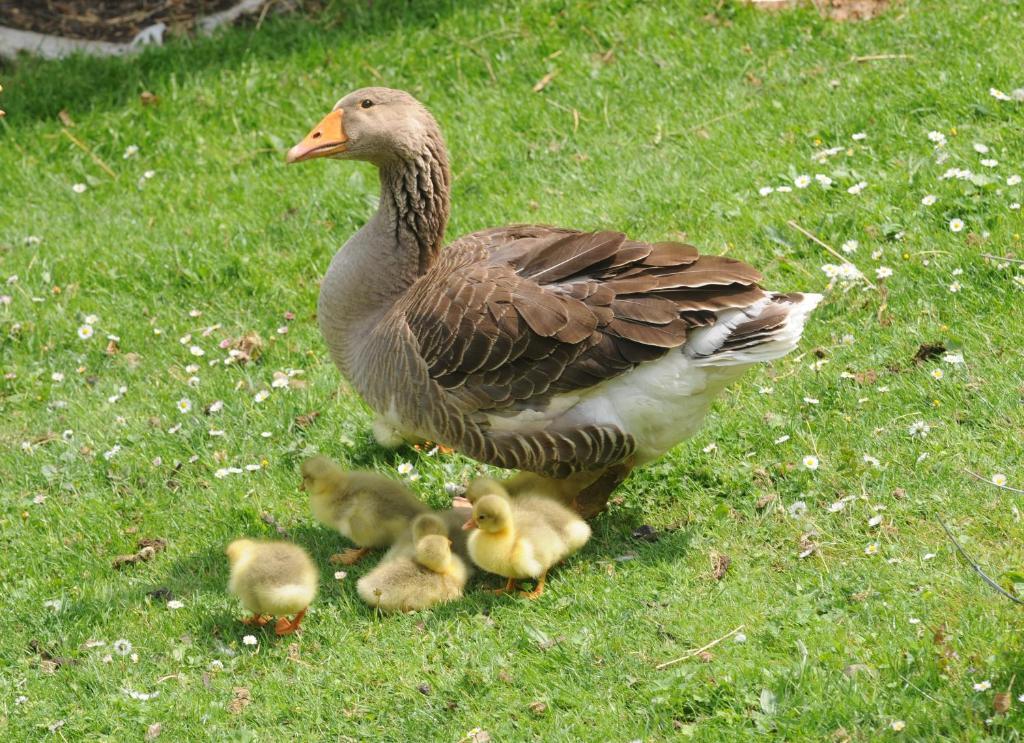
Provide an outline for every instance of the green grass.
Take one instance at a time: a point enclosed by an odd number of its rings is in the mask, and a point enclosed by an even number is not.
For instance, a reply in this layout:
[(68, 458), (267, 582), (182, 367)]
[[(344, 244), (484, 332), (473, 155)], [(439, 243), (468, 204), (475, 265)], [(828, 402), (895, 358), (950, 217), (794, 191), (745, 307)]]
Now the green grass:
[[(0, 324), (0, 458), (1, 734), (14, 741), (50, 735), (67, 740), (137, 740), (157, 721), (169, 740), (460, 740), (478, 726), (498, 741), (745, 739), (823, 740), (841, 727), (856, 740), (1020, 739), (1024, 724), (1021, 609), (988, 590), (956, 557), (935, 520), (939, 515), (995, 575), (1024, 564), (1017, 495), (970, 478), (965, 469), (1022, 486), (1021, 264), (1000, 268), (981, 254), (1021, 254), (1023, 186), (1006, 187), (1005, 177), (1024, 170), (1023, 104), (996, 101), (987, 91), (1024, 85), (1021, 3), (909, 0), (871, 24), (833, 24), (808, 11), (764, 15), (734, 3), (529, 2), (338, 6), (319, 19), (275, 18), (207, 40), (180, 41), (130, 60), (22, 61), (3, 70), (0, 173)], [(831, 256), (786, 224), (792, 219), (833, 246), (858, 239), (853, 261), (873, 279), (879, 265), (894, 269), (882, 292), (834, 288), (812, 319), (799, 352), (748, 375), (724, 397), (701, 433), (631, 479), (583, 552), (556, 572), (542, 601), (530, 603), (472, 592), (461, 602), (419, 615), (379, 618), (359, 603), (353, 585), (364, 566), (337, 582), (326, 559), (342, 541), (313, 523), (298, 485), (297, 463), (314, 450), (388, 473), (407, 460), (422, 474), (414, 488), (439, 506), (445, 482), (463, 482), (475, 469), (467, 459), (381, 451), (369, 438), (370, 413), (331, 366), (313, 317), (318, 281), (335, 249), (372, 213), (377, 182), (370, 167), (323, 161), (285, 169), (282, 156), (346, 91), (378, 80), (415, 93), (432, 108), (447, 134), (456, 178), (450, 236), (514, 220), (621, 229), (646, 240), (676, 235), (759, 266), (770, 289), (823, 290)], [(223, 545), (238, 535), (274, 536), (259, 514), (267, 511), (324, 565), (322, 589), (301, 638), (243, 646), (238, 604), (227, 595)], [(258, 363), (224, 368), (218, 342), (251, 329), (268, 341)], [(150, 562), (114, 571), (112, 557), (133, 551), (140, 537), (165, 537), (170, 547)], [(711, 661), (656, 667), (743, 624), (746, 641), (717, 644)], [(757, 195), (803, 174), (828, 173), (836, 185)], [(284, 369), (302, 369), (305, 386), (253, 400)], [(943, 343), (967, 362), (911, 361), (923, 342)], [(115, 180), (60, 132), (62, 108), (76, 121), (72, 133), (113, 169)], [(992, 700), (1017, 676), (1011, 711), (996, 717)], [(235, 686), (250, 689), (252, 703), (237, 715), (228, 710)], [(945, 133), (949, 160), (937, 165), (929, 130)], [(970, 168), (991, 178), (938, 180), (948, 167)], [(167, 587), (185, 606), (173, 611), (146, 592)], [(710, 577), (714, 552), (732, 558), (722, 581)], [(261, 462), (262, 470), (215, 478), (216, 469)], [(119, 637), (131, 641), (138, 660), (109, 653)], [(630, 536), (643, 523), (661, 530), (656, 544)], [(810, 155), (835, 144), (850, 148), (817, 165)], [(80, 341), (75, 329), (97, 314), (93, 339)], [(74, 661), (52, 672), (39, 650)], [(554, 69), (559, 73), (539, 95), (530, 86)], [(908, 435), (918, 419), (931, 425), (926, 439)], [(119, 336), (120, 354), (106, 355), (107, 334)], [(128, 697), (123, 689), (160, 694), (147, 702)], [(143, 89), (159, 95), (158, 106), (140, 105)], [(294, 418), (313, 410), (321, 416), (304, 428)], [(816, 472), (799, 467), (809, 453), (821, 460)], [(853, 64), (852, 56), (908, 55)], [(803, 538), (818, 548), (802, 560)]]

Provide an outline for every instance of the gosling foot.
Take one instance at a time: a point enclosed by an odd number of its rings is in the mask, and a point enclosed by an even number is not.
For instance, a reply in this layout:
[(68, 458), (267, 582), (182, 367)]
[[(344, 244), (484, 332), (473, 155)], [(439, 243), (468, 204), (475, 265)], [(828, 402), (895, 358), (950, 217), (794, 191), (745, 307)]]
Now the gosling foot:
[(295, 618), (290, 620), (286, 617), (279, 618), (275, 626), (275, 634), (279, 636), (292, 634), (298, 631), (302, 620), (306, 612), (305, 608), (293, 617)]
[(372, 551), (370, 548), (349, 548), (328, 558), (331, 564), (354, 565)]
[(535, 587), (532, 591), (525, 591), (518, 593), (522, 597), (533, 601), (543, 594), (545, 586), (546, 577), (546, 573), (543, 573), (539, 578)]
[(242, 619), (241, 622), (245, 625), (263, 627), (271, 621), (272, 617), (264, 615), (254, 615), (250, 617)]

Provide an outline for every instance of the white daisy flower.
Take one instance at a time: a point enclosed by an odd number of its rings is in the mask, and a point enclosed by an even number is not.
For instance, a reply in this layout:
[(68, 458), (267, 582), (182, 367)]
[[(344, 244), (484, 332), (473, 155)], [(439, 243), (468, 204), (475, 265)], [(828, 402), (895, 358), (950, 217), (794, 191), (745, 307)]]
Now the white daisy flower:
[(780, 186), (776, 188), (776, 191), (782, 193), (788, 193), (792, 191), (792, 188), (788, 186)]
[(949, 228), (951, 232), (957, 233), (963, 230), (965, 225), (962, 219), (958, 218), (952, 218), (949, 223)]
[(909, 434), (911, 437), (924, 438), (928, 435), (931, 429), (929, 424), (924, 421), (919, 420), (911, 424), (908, 429)]
[(213, 414), (220, 412), (223, 408), (224, 404), (222, 400), (216, 400), (207, 407), (207, 412)]
[(83, 183), (75, 183), (72, 187), (73, 192), (77, 194), (84, 193), (87, 189), (87, 185)]
[(906, 727), (905, 720), (898, 719), (894, 720), (890, 723), (890, 728), (894, 731), (899, 732), (903, 731)]
[(759, 195), (763, 197), (772, 194), (775, 188), (769, 186), (765, 186), (758, 189)]
[(921, 199), (921, 203), (926, 206), (930, 206), (936, 203), (937, 197), (931, 194), (927, 194)]
[(51, 599), (43, 602), (44, 608), (49, 608), (56, 612), (60, 611), (62, 607), (62, 601), (58, 599)]
[(856, 184), (848, 188), (847, 192), (853, 195), (860, 194), (868, 185), (866, 181), (861, 181)]
[(859, 241), (850, 239), (844, 242), (841, 246), (842, 252), (849, 254), (855, 253), (859, 247)]
[(133, 144), (128, 146), (125, 150), (123, 154), (123, 159), (128, 159), (135, 156), (139, 151), (139, 147)]
[(1014, 210), (1020, 210), (1022, 205), (1018, 202), (1014, 202), (1009, 205), (1009, 209)]
[(176, 406), (180, 413), (186, 414), (192, 411), (192, 403), (190, 399), (186, 398), (182, 398), (177, 402)]
[(994, 485), (1001, 487), (1006, 486), (1008, 480), (1006, 475), (1001, 473), (992, 474), (991, 481)]
[(767, 386), (762, 386), (758, 388), (759, 394), (764, 395), (771, 395), (774, 391), (773, 387)]
[(980, 154), (985, 154), (989, 152), (989, 147), (982, 143), (974, 143), (973, 146), (974, 151)]
[(893, 269), (885, 266), (880, 267), (876, 268), (876, 277), (879, 279), (884, 279), (893, 276)]
[(871, 517), (868, 521), (868, 526), (874, 528), (881, 524), (883, 520), (883, 516), (880, 514)]
[(804, 402), (811, 405), (816, 405), (820, 402), (817, 398), (809, 397), (805, 396), (803, 399)]
[(254, 396), (255, 402), (260, 403), (267, 399), (271, 393), (266, 390), (259, 390)]
[(414, 469), (413, 465), (408, 462), (402, 462), (397, 466), (397, 470), (400, 475), (407, 475), (412, 473)]
[(988, 691), (991, 687), (991, 682), (988, 680), (984, 680), (973, 684), (974, 691), (979, 692)]
[(864, 462), (871, 465), (875, 467), (880, 467), (880, 461), (873, 456), (864, 453), (863, 458)]
[(998, 167), (998, 161), (994, 159), (988, 158), (990, 159), (983, 159), (979, 162), (985, 167), (992, 168)]
[(1015, 186), (1021, 183), (1022, 178), (1019, 174), (1015, 174), (1010, 176), (1006, 179), (1006, 186)]
[(1000, 90), (995, 88), (989, 88), (989, 95), (1001, 101), (1011, 101), (1012, 98)]
[(866, 133), (862, 132), (858, 132), (853, 134), (851, 138), (855, 141), (864, 141), (867, 137)]
[(944, 371), (940, 368), (934, 368), (930, 373), (931, 377), (936, 380), (942, 380), (944, 377)]
[(702, 451), (705, 453), (711, 453), (717, 449), (717, 445), (715, 442), (711, 442), (704, 447), (703, 447)]
[(954, 281), (948, 286), (948, 290), (952, 293), (958, 293), (962, 288), (962, 284), (958, 281)]
[(815, 179), (822, 187), (827, 188), (831, 186), (833, 182), (831, 178), (824, 174), (816, 174), (814, 177)]
[(790, 439), (790, 435), (784, 435), (779, 437), (774, 440), (774, 444), (779, 445), (783, 444)]
[(56, 383), (63, 382), (65, 377), (63, 373), (59, 372), (53, 372), (51, 375), (51, 380)]
[(804, 174), (797, 176), (794, 180), (794, 185), (798, 188), (803, 189), (809, 186), (811, 182), (811, 176)]
[(804, 500), (798, 500), (790, 505), (787, 510), (789, 514), (792, 518), (798, 518), (806, 513), (808, 509)]
[(184, 605), (182, 601), (174, 599), (168, 601), (166, 605), (168, 609), (175, 610), (183, 608)]
[(258, 644), (257, 638), (253, 635), (245, 635), (242, 639), (243, 645), (254, 646)]
[(932, 131), (928, 132), (928, 139), (934, 143), (940, 146), (946, 144), (946, 138), (944, 134), (938, 131)]
[(819, 461), (817, 457), (813, 455), (805, 455), (802, 460), (803, 467), (809, 470), (813, 471), (819, 469)]
[(344, 580), (347, 576), (347, 571), (336, 571), (334, 574), (334, 578), (339, 581)]
[(958, 353), (953, 353), (951, 354), (947, 354), (943, 356), (943, 360), (947, 363), (952, 364), (960, 364), (964, 363), (964, 358), (962, 354)]
[(844, 345), (853, 345), (855, 342), (855, 335), (848, 333), (842, 336), (841, 341)]
[(876, 555), (879, 551), (879, 542), (873, 542), (866, 546), (863, 554), (870, 555)]
[(111, 449), (104, 452), (103, 455), (104, 459), (108, 461), (110, 460), (120, 452), (122, 447), (118, 444), (115, 444)]
[(132, 650), (132, 643), (125, 639), (119, 639), (113, 642), (112, 648), (118, 655), (126, 656), (130, 654)]
[(77, 330), (77, 334), (80, 339), (84, 340), (88, 340), (92, 338), (94, 334), (94, 329), (89, 325), (81, 325)]
[(190, 354), (197, 357), (205, 356), (205, 351), (200, 347), (196, 345), (192, 345), (189, 349)]

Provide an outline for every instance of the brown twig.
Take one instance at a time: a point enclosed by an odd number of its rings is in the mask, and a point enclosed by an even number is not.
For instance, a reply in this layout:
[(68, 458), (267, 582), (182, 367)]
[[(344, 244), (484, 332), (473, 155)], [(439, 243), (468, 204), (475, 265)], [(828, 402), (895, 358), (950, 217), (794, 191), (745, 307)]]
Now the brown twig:
[[(838, 259), (843, 263), (849, 263), (854, 266), (849, 259), (841, 255), (830, 246), (815, 235), (801, 226), (794, 220), (788, 220), (787, 225), (799, 232), (809, 239), (825, 249), (832, 255)], [(858, 271), (865, 282), (870, 288), (877, 290), (877, 286), (871, 282), (865, 274), (857, 268)]]
[(696, 656), (705, 651), (713, 647), (734, 635), (744, 628), (745, 625), (741, 624), (725, 635), (711, 642), (700, 648), (689, 651), (684, 655), (672, 660), (667, 661), (656, 666), (656, 670), (661, 670), (667, 667)]
[(970, 565), (975, 572), (991, 587), (999, 593), (1015, 603), (1024, 605), (1024, 601), (1014, 596), (1001, 587), (998, 583), (987, 575), (980, 567), (977, 562), (972, 559), (954, 537), (951, 532), (945, 524), (940, 518), (935, 517), (958, 552)]
[(1024, 489), (1020, 489), (1005, 485), (1001, 485), (970, 470), (964, 469), (964, 471), (979, 480), (998, 488), (1017, 493), (1024, 494)]
[(1024, 260), (1012, 258), (1004, 257), (999, 257), (991, 254), (983, 253), (982, 257), (995, 261), (1009, 262), (1019, 264), (1024, 264)]
[(90, 158), (112, 178), (116, 180), (118, 175), (90, 148), (79, 139), (72, 134), (67, 128), (63, 128), (62, 133), (71, 141), (90, 156)]
[(685, 129), (686, 133), (692, 133), (725, 119), (744, 113), (752, 108), (757, 104), (754, 103), (750, 103), (741, 108), (731, 111)]
[(902, 59), (913, 59), (915, 55), (903, 54), (875, 54), (873, 55), (855, 56), (850, 58), (849, 63), (862, 63), (876, 61), (880, 61)]

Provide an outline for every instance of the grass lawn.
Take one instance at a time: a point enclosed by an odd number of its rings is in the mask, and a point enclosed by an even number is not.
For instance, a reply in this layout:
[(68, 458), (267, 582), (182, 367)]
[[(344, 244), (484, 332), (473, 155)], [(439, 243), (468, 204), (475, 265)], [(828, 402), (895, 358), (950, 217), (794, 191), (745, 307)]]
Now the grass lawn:
[[(938, 515), (995, 577), (1024, 568), (1018, 493), (972, 478), (965, 469), (1022, 488), (1024, 264), (987, 260), (984, 254), (1022, 256), (1024, 184), (1024, 105), (991, 96), (1024, 85), (1023, 7), (1015, 2), (908, 0), (870, 24), (832, 24), (808, 10), (768, 15), (728, 2), (523, 2), (338, 5), (318, 19), (275, 18), (207, 40), (180, 41), (129, 60), (23, 61), (0, 70), (0, 296), (0, 597), (0, 733), (7, 739), (138, 740), (157, 722), (165, 739), (467, 741), (479, 727), (496, 741), (788, 739), (940, 740), (1020, 740), (1024, 725), (1023, 610), (988, 589), (956, 555), (936, 520)], [(468, 459), (375, 447), (369, 434), (371, 414), (332, 367), (313, 317), (319, 279), (333, 253), (376, 207), (376, 175), (368, 165), (324, 162), (285, 168), (282, 155), (348, 90), (375, 82), (408, 89), (431, 107), (449, 138), (455, 178), (450, 236), (519, 220), (623, 231), (644, 239), (679, 237), (759, 266), (770, 289), (827, 291), (796, 354), (749, 374), (723, 397), (702, 433), (630, 479), (584, 551), (554, 573), (544, 598), (533, 603), (471, 591), (461, 602), (412, 616), (375, 617), (354, 594), (361, 565), (339, 581), (326, 560), (343, 542), (312, 521), (296, 468), (313, 451), (393, 475), (407, 461), (419, 476), (412, 486), (435, 506), (447, 502), (443, 484), (464, 482), (476, 469)], [(321, 592), (298, 639), (262, 634), (245, 646), (238, 603), (226, 594), (225, 543), (240, 535), (275, 536), (266, 512), (324, 566)], [(830, 281), (822, 266), (842, 262), (788, 223), (813, 233), (860, 269), (873, 286)], [(225, 366), (226, 344), (253, 330), (266, 342), (257, 361)], [(135, 552), (140, 538), (168, 541), (151, 561), (112, 569), (114, 556)], [(657, 668), (742, 626), (705, 655)], [(946, 347), (920, 363), (913, 358), (923, 342)], [(993, 705), (1015, 680), (1007, 715)], [(642, 524), (657, 529), (657, 542), (632, 536)], [(732, 560), (720, 581), (712, 573), (721, 555)]]

